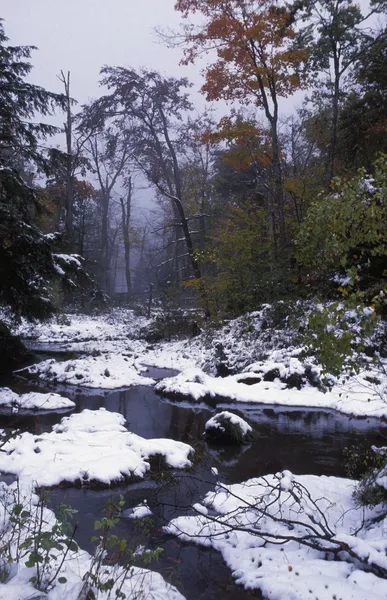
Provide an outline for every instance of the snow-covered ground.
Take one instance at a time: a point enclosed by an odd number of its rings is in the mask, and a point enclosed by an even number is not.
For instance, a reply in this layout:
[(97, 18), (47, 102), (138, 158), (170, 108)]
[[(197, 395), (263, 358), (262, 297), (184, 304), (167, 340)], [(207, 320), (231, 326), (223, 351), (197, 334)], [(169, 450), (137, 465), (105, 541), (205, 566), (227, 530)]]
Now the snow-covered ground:
[(312, 357), (301, 359), (301, 348), (294, 345), (295, 333), (292, 328), (282, 329), (284, 319), (279, 326), (270, 325), (272, 307), (265, 305), (260, 310), (229, 322), (222, 329), (205, 331), (195, 338), (161, 342), (150, 344), (140, 335), (152, 322), (142, 317), (136, 317), (132, 310), (116, 309), (109, 314), (98, 316), (66, 315), (59, 324), (53, 319), (45, 324), (21, 324), (16, 333), (34, 340), (34, 344), (45, 343), (58, 344), (62, 347), (87, 353), (75, 359), (59, 362), (52, 359), (31, 366), (24, 374), (44, 382), (95, 389), (114, 389), (138, 385), (153, 385), (155, 381), (143, 376), (146, 366), (175, 369), (183, 372), (173, 378), (165, 379), (156, 386), (158, 392), (178, 399), (223, 401), (331, 409), (355, 416), (387, 417), (387, 365), (371, 366), (369, 371), (352, 376), (344, 382), (332, 379), (333, 387), (324, 394), (319, 385), (321, 368)]
[(52, 358), (22, 370), (23, 375), (27, 374), (31, 379), (37, 378), (45, 382), (80, 386), (88, 388), (114, 389), (139, 385), (151, 385), (155, 383), (151, 378), (144, 377), (140, 373), (147, 369), (132, 356), (123, 354), (102, 354), (96, 357), (89, 356), (82, 358), (60, 362)]
[[(347, 414), (356, 416), (387, 417), (387, 379), (384, 373), (372, 371), (353, 376), (344, 383), (338, 382), (328, 391), (324, 392), (307, 382), (302, 385), (300, 389), (290, 387), (277, 376), (273, 381), (265, 381), (260, 371), (255, 370), (253, 364), (246, 373), (220, 378), (213, 377), (196, 368), (187, 370), (174, 377), (164, 379), (156, 385), (155, 389), (159, 392), (175, 399), (188, 399), (194, 401), (216, 400), (222, 402), (252, 403), (304, 408), (309, 407), (324, 409), (332, 409)], [(271, 366), (271, 372), (279, 367), (279, 363), (268, 360), (266, 366)], [(376, 375), (379, 383), (372, 382), (368, 378)], [(246, 379), (249, 383), (243, 383)]]
[[(96, 573), (95, 561), (91, 555), (79, 548), (70, 549), (61, 565), (66, 546), (62, 542), (62, 550), (57, 547), (50, 551), (49, 561), (39, 567), (42, 577), (41, 588), (53, 579), (46, 592), (40, 592), (29, 580), (36, 575), (36, 568), (25, 565), (35, 549), (31, 542), (31, 531), (41, 523), (43, 532), (53, 531), (56, 522), (55, 515), (45, 507), (42, 514), (37, 506), (38, 499), (28, 487), (17, 486), (16, 482), (8, 486), (0, 482), (0, 527), (2, 546), (2, 552), (0, 559), (2, 579), (0, 585), (0, 600), (42, 599), (53, 600), (78, 600), (82, 598), (91, 597), (106, 600), (117, 597), (140, 600), (185, 600), (178, 590), (164, 580), (160, 574), (151, 570), (133, 566), (125, 573), (124, 567), (117, 565), (113, 566), (103, 565), (94, 581), (92, 575)], [(16, 535), (9, 519), (15, 519), (14, 506), (20, 506), (31, 515), (26, 521), (24, 526), (18, 527)], [(121, 596), (116, 596), (116, 590), (126, 594)], [(40, 547), (40, 554), (45, 555), (44, 547)], [(108, 583), (110, 579), (115, 583), (111, 588)], [(46, 541), (54, 539), (50, 534)], [(138, 548), (137, 553), (142, 553), (143, 549)]]
[(9, 388), (0, 388), (0, 406), (10, 408), (15, 412), (22, 410), (59, 411), (70, 410), (75, 407), (75, 403), (71, 400), (65, 397), (55, 393), (48, 393), (44, 394), (35, 392), (32, 392), (20, 395), (11, 391)]
[(167, 531), (185, 540), (218, 550), (231, 570), (236, 581), (248, 589), (260, 589), (266, 598), (273, 600), (381, 600), (386, 598), (387, 555), (387, 519), (384, 514), (379, 522), (380, 511), (356, 506), (352, 497), (356, 482), (334, 477), (294, 476), (288, 470), (278, 474), (249, 480), (243, 483), (231, 485), (219, 484), (214, 492), (208, 493), (201, 504), (195, 504), (192, 508), (196, 514), (176, 518), (166, 527)]
[[(270, 306), (230, 322), (220, 329), (205, 331), (195, 338), (149, 344), (141, 330), (150, 326), (150, 321), (128, 310), (118, 309), (101, 316), (66, 315), (59, 323), (54, 319), (44, 324), (21, 324), (16, 332), (38, 348), (39, 344), (81, 353), (79, 357), (63, 361), (47, 360), (32, 366), (22, 374), (42, 382), (93, 389), (110, 390), (136, 385), (154, 385), (155, 381), (144, 376), (147, 366), (176, 369), (181, 374), (161, 381), (155, 387), (160, 394), (197, 402), (236, 403), (247, 411), (266, 405), (328, 409), (356, 416), (387, 417), (387, 369), (370, 365), (370, 370), (341, 381), (332, 379), (332, 388), (325, 393), (320, 388), (321, 369), (313, 357), (302, 358), (293, 330), (271, 323)], [(260, 588), (269, 600), (378, 600), (387, 597), (383, 576), (387, 571), (387, 520), (371, 521), (379, 512), (357, 507), (353, 501), (354, 482), (331, 477), (297, 476), (285, 472), (228, 486), (220, 484), (200, 502), (195, 502), (191, 513), (173, 520), (168, 527), (168, 532), (220, 551), (238, 583), (252, 589)], [(5, 443), (0, 454), (0, 471), (17, 475), (22, 486), (54, 486), (64, 481), (87, 486), (94, 482), (110, 485), (134, 477), (143, 478), (150, 469), (149, 458), (161, 454), (171, 468), (189, 467), (191, 447), (183, 443), (165, 439), (145, 439), (128, 431), (121, 415), (100, 409), (67, 416), (48, 433), (15, 435)], [(48, 594), (49, 600), (78, 599), (83, 574), (90, 568), (90, 556), (82, 553), (64, 563), (66, 583), (55, 586)], [(158, 575), (135, 569), (129, 585), (144, 585), (144, 595), (138, 597), (181, 599), (181, 595)], [(0, 598), (36, 597), (29, 581), (31, 572), (21, 565), (4, 588), (0, 583)], [(141, 518), (150, 514), (147, 504), (140, 504), (126, 514), (131, 518)], [(58, 407), (61, 397), (53, 394), (52, 406)], [(136, 594), (128, 588), (124, 588), (128, 598)], [(341, 560), (329, 560), (339, 551)], [(12, 392), (6, 390), (3, 398), (11, 398)], [(387, 481), (385, 471), (379, 477)], [(313, 548), (304, 543), (310, 539)]]
[(109, 485), (116, 484), (132, 478), (143, 478), (150, 468), (149, 459), (158, 455), (165, 457), (166, 464), (173, 468), (183, 468), (191, 466), (189, 456), (193, 449), (187, 444), (167, 439), (145, 439), (126, 430), (124, 417), (120, 414), (107, 411), (102, 408), (96, 411), (86, 410), (63, 418), (59, 424), (53, 426), (52, 431), (37, 435), (26, 432), (11, 438), (3, 445), (0, 455), (0, 471), (17, 475), (23, 485), (54, 486), (64, 482), (87, 486), (94, 483)]
[(132, 310), (118, 309), (113, 309), (108, 313), (99, 315), (67, 314), (52, 318), (43, 322), (32, 322), (22, 319), (22, 323), (15, 328), (15, 333), (22, 338), (53, 344), (107, 341), (135, 339), (139, 337), (140, 329), (146, 326), (149, 320), (144, 317), (136, 316)]

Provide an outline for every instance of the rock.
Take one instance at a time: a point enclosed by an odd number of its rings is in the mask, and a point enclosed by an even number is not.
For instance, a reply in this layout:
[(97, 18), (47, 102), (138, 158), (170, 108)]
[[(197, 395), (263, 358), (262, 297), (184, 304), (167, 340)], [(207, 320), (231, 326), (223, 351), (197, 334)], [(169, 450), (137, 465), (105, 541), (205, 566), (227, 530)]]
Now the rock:
[(249, 377), (245, 377), (238, 380), (238, 383), (241, 383), (250, 386), (250, 385), (254, 385), (261, 382), (262, 380), (262, 378), (258, 376), (247, 376)]
[(276, 379), (279, 379), (280, 377), (280, 373), (278, 368), (273, 368), (265, 373), (263, 376), (263, 380), (265, 381), (272, 382)]
[(237, 415), (234, 414), (227, 411), (222, 411), (207, 421), (204, 434), (207, 440), (212, 442), (234, 444), (242, 444), (251, 441), (252, 437), (252, 428), (246, 421)]
[(289, 376), (282, 380), (286, 383), (288, 388), (296, 388), (299, 390), (302, 388), (305, 383), (305, 380), (302, 374), (296, 372), (292, 372)]

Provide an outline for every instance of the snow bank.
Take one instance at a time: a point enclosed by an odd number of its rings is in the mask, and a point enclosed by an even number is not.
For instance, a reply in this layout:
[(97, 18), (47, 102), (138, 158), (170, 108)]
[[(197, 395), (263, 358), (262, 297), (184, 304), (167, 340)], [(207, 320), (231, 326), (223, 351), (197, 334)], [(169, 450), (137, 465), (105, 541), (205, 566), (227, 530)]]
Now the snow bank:
[(50, 359), (31, 366), (18, 372), (31, 378), (58, 384), (66, 384), (92, 388), (114, 389), (138, 385), (154, 385), (154, 380), (140, 375), (139, 371), (145, 371), (147, 367), (141, 366), (132, 355), (114, 354), (103, 354), (95, 357), (91, 356), (67, 361), (59, 362), (54, 359)]
[[(362, 571), (360, 563), (350, 558), (348, 553), (340, 552), (341, 561), (333, 561), (329, 549), (351, 548), (364, 562), (364, 567), (370, 571), (370, 565), (387, 572), (387, 539), (385, 535), (387, 519), (375, 525), (372, 520), (376, 514), (354, 505), (352, 496), (356, 482), (333, 477), (301, 476), (294, 477), (289, 471), (267, 476), (232, 485), (219, 485), (215, 491), (208, 493), (202, 502), (209, 513), (195, 516), (182, 516), (175, 519), (165, 529), (185, 540), (218, 550), (230, 568), (236, 581), (247, 589), (261, 589), (265, 597), (277, 600), (331, 600), (336, 597), (343, 600), (386, 599), (385, 579), (372, 573)], [(313, 548), (299, 542), (302, 538), (313, 545), (319, 540), (319, 547)]]
[(140, 328), (148, 323), (147, 319), (134, 315), (133, 311), (118, 308), (111, 310), (108, 314), (98, 315), (77, 315), (65, 314), (58, 319), (54, 318), (41, 323), (32, 323), (22, 318), (22, 324), (15, 328), (15, 333), (25, 339), (33, 339), (40, 342), (53, 343), (96, 341), (125, 340), (138, 337)]
[(75, 403), (69, 399), (58, 394), (53, 393), (41, 394), (43, 393), (32, 392), (20, 395), (11, 391), (9, 388), (0, 388), (0, 406), (11, 407), (14, 411), (23, 410), (39, 410), (52, 411), (68, 409), (69, 410), (75, 407)]
[(54, 425), (51, 432), (37, 435), (26, 432), (9, 440), (3, 447), (0, 456), (0, 471), (17, 475), (22, 482), (42, 486), (54, 486), (64, 482), (85, 486), (95, 483), (107, 485), (117, 484), (131, 477), (142, 478), (150, 470), (149, 458), (156, 455), (163, 455), (168, 466), (175, 468), (182, 468), (192, 465), (188, 457), (193, 450), (188, 444), (166, 439), (145, 439), (126, 430), (124, 417), (117, 413), (109, 412), (102, 408), (96, 411), (88, 410), (63, 418), (59, 424)]
[[(261, 371), (254, 371), (254, 364), (244, 374), (234, 375), (222, 378), (215, 378), (208, 375), (199, 369), (189, 369), (172, 378), (167, 378), (158, 383), (154, 389), (160, 393), (175, 399), (190, 399), (194, 401), (208, 401), (217, 402), (221, 401), (278, 405), (306, 408), (306, 407), (336, 410), (343, 413), (356, 416), (387, 417), (387, 400), (385, 391), (387, 379), (385, 375), (378, 372), (379, 383), (372, 383), (369, 376), (375, 373), (364, 372), (351, 378), (343, 384), (337, 382), (331, 390), (325, 393), (307, 382), (299, 390), (295, 387), (290, 387), (280, 379), (281, 374), (279, 370), (277, 377), (275, 371), (278, 367), (278, 362), (272, 362), (268, 360), (265, 366), (265, 371), (273, 374), (273, 381), (265, 381)], [(283, 373), (290, 378), (291, 372), (288, 367), (283, 366)], [(247, 379), (257, 381), (246, 385), (243, 381)]]

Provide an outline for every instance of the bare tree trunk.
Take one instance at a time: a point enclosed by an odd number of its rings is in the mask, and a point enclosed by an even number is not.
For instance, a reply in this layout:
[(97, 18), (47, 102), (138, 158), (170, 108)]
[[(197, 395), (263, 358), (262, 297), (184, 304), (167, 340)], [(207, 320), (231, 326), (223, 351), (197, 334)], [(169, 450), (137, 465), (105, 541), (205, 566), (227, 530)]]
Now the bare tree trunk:
[(272, 166), (274, 182), (274, 188), (275, 212), (277, 217), (279, 234), (279, 242), (280, 252), (284, 258), (286, 250), (286, 232), (284, 208), (284, 198), (283, 183), (278, 136), (277, 125), (277, 117), (275, 116), (271, 124), (272, 142), (272, 150), (273, 154), (272, 161)]
[(132, 293), (132, 287), (130, 267), (130, 252), (131, 248), (130, 241), (130, 220), (131, 212), (132, 190), (132, 181), (129, 177), (128, 188), (126, 203), (121, 196), (120, 200), (122, 215), (122, 227), (124, 248), (125, 264), (125, 274), (126, 278), (127, 290), (128, 297), (131, 297)]
[(102, 207), (101, 234), (101, 281), (103, 284), (104, 291), (108, 294), (109, 284), (109, 278), (108, 274), (109, 266), (109, 241), (108, 237), (109, 221), (109, 209), (110, 197), (103, 190)]
[(328, 191), (331, 187), (331, 183), (334, 176), (334, 165), (336, 152), (337, 132), (339, 113), (340, 78), (340, 69), (339, 58), (335, 52), (334, 59), (334, 86), (332, 98), (332, 117), (330, 133), (330, 139), (326, 169), (326, 188)]
[(73, 236), (73, 215), (74, 197), (73, 174), (74, 168), (72, 150), (72, 120), (71, 109), (70, 86), (70, 72), (67, 73), (67, 77), (62, 70), (61, 73), (61, 80), (64, 84), (66, 100), (66, 122), (64, 126), (66, 138), (66, 203), (65, 226), (67, 240), (70, 247), (72, 246)]

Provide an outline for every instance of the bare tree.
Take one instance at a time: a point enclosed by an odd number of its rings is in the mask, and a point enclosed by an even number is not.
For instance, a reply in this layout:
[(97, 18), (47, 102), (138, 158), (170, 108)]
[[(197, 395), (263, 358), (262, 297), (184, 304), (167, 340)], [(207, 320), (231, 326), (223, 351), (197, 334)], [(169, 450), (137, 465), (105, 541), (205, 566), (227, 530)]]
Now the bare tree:
[(51, 166), (56, 182), (65, 186), (65, 195), (64, 210), (65, 214), (64, 218), (67, 244), (72, 248), (74, 241), (74, 219), (75, 187), (77, 180), (77, 175), (84, 175), (86, 171), (87, 161), (83, 155), (84, 150), (91, 132), (78, 132), (74, 133), (74, 124), (75, 118), (72, 112), (72, 107), (75, 102), (71, 97), (70, 90), (70, 71), (65, 74), (63, 69), (58, 77), (64, 87), (65, 93), (65, 112), (66, 120), (64, 124), (64, 129), (66, 141), (66, 151), (63, 152), (57, 149), (51, 149)]
[(91, 162), (96, 174), (100, 188), (100, 200), (102, 212), (101, 217), (100, 281), (103, 288), (108, 294), (111, 290), (111, 279), (110, 274), (111, 252), (114, 244), (115, 238), (111, 240), (109, 236), (109, 211), (114, 187), (125, 174), (130, 162), (131, 154), (130, 142), (126, 136), (121, 136), (119, 132), (111, 128), (100, 133), (96, 133), (89, 139), (88, 146)]
[(130, 224), (132, 204), (133, 187), (132, 178), (130, 175), (126, 185), (126, 198), (120, 197), (120, 201), (122, 217), (121, 223), (124, 247), (125, 267), (125, 272), (128, 298), (132, 293), (132, 286), (130, 266), (130, 253), (131, 249), (130, 236)]
[(200, 281), (201, 275), (200, 266), (196, 256), (193, 242), (184, 206), (184, 196), (180, 150), (184, 143), (182, 123), (184, 113), (191, 110), (192, 106), (184, 89), (189, 85), (187, 79), (165, 78), (156, 72), (143, 69), (139, 71), (118, 67), (103, 67), (102, 72), (103, 76), (101, 84), (109, 88), (112, 92), (96, 101), (92, 108), (92, 117), (97, 123), (112, 117), (118, 130), (125, 131), (135, 123), (135, 150), (133, 157), (137, 165), (150, 183), (154, 186), (159, 194), (170, 201), (173, 211), (176, 229), (180, 229), (194, 277)]

